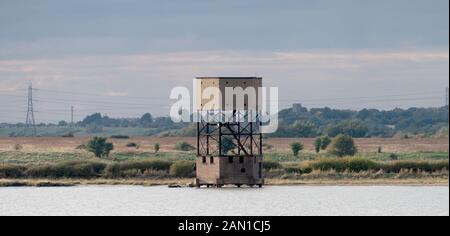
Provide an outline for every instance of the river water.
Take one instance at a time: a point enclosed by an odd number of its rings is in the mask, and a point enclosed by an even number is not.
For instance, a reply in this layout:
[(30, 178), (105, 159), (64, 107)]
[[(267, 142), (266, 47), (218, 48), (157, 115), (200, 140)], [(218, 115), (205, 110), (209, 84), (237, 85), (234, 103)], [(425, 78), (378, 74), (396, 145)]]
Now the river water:
[(212, 189), (181, 188), (177, 189), (170, 189), (164, 186), (152, 187), (128, 186), (81, 186), (79, 187), (56, 187), (42, 188), (22, 187), (0, 188), (0, 215), (190, 215), (194, 216), (211, 215), (265, 216), (270, 215), (414, 215), (449, 215), (449, 187), (374, 186), (268, 186), (261, 189), (232, 188)]

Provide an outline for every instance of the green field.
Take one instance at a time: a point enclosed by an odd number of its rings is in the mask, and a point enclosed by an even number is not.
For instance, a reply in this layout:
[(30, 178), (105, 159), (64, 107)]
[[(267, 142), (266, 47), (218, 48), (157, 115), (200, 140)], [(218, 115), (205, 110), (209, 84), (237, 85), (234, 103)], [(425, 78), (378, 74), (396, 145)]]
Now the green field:
[[(107, 137), (115, 135), (143, 136), (148, 136), (157, 135), (164, 132), (171, 131), (167, 128), (160, 128), (124, 127), (102, 127), (101, 132), (94, 132), (96, 133), (89, 132), (84, 128), (79, 128), (71, 129), (67, 127), (53, 126), (45, 127), (41, 127), (37, 126), (37, 135), (45, 137), (53, 137), (62, 136), (68, 134), (70, 131), (80, 137), (91, 136), (95, 135), (100, 136), (105, 136)], [(0, 137), (10, 137), (19, 136), (23, 135), (24, 129), (16, 127), (12, 128), (5, 127), (7, 128), (0, 128)]]
[[(97, 160), (93, 155), (86, 152), (32, 152), (10, 151), (0, 152), (0, 163), (19, 164), (45, 164), (79, 160)], [(149, 160), (165, 160), (169, 161), (188, 160), (195, 160), (196, 154), (192, 152), (163, 152), (156, 154), (152, 152), (115, 152), (106, 160), (111, 161)], [(265, 160), (286, 163), (293, 163), (314, 160), (322, 158), (331, 158), (334, 156), (324, 153), (317, 154), (312, 152), (303, 152), (297, 157), (291, 154), (281, 153), (268, 153), (264, 155)], [(410, 153), (396, 153), (397, 159), (400, 161), (430, 161), (449, 160), (449, 156), (448, 152), (414, 152)], [(360, 153), (354, 157), (377, 161), (391, 161), (391, 153)]]

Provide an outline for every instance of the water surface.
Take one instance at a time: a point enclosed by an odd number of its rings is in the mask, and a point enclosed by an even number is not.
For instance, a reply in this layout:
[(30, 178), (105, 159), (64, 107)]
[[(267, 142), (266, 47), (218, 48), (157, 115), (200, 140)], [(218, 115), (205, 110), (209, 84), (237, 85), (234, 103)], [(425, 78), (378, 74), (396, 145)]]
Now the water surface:
[(212, 189), (202, 189), (190, 188), (170, 189), (164, 186), (152, 187), (128, 186), (81, 186), (79, 187), (62, 187), (40, 188), (22, 187), (0, 188), (0, 215), (195, 215), (237, 215), (241, 216), (252, 215), (260, 216), (271, 215), (437, 215), (449, 215), (449, 187), (359, 186), (271, 186), (260, 189), (238, 189), (234, 188)]

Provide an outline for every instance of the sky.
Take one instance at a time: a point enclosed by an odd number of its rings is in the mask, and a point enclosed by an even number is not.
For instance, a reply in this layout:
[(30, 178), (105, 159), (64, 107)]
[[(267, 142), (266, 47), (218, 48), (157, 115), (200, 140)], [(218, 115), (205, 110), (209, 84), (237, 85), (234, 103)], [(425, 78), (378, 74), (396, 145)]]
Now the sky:
[(239, 0), (69, 0), (65, 1), (49, 0), (30, 1), (18, 0), (0, 0), (0, 122), (24, 122), (26, 112), (26, 89), (29, 83), (33, 83), (37, 122), (53, 122), (70, 119), (70, 107), (74, 105), (76, 121), (97, 110), (112, 117), (135, 117), (147, 112), (160, 116), (168, 115), (170, 106), (174, 101), (169, 99), (170, 90), (177, 86), (192, 87), (192, 78), (202, 76), (262, 76), (265, 86), (278, 86), (281, 107), (288, 107), (293, 103), (301, 103), (308, 107), (329, 107), (343, 109), (377, 108), (382, 109), (443, 106), (449, 75), (449, 0)]

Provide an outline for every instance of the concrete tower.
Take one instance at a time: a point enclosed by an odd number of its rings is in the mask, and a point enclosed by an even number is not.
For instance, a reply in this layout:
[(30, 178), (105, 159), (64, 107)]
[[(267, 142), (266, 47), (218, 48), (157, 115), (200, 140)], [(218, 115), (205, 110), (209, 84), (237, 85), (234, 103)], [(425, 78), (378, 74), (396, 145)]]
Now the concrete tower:
[(264, 183), (262, 169), (263, 154), (260, 115), (262, 78), (254, 77), (198, 77), (197, 82), (197, 110), (201, 117), (198, 121), (197, 134), (197, 177), (196, 182), (198, 186), (214, 186), (218, 187), (231, 184), (239, 187), (245, 185), (262, 187)]

